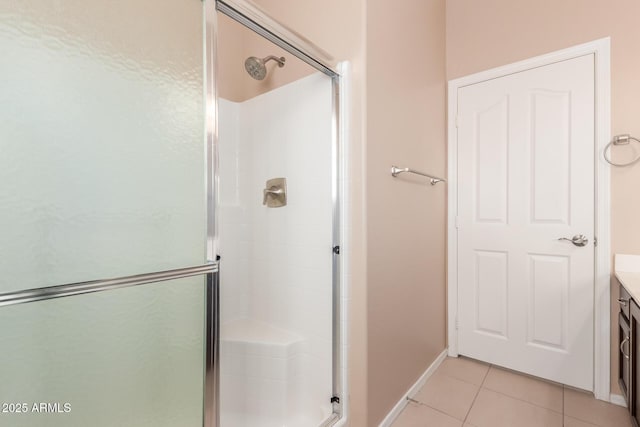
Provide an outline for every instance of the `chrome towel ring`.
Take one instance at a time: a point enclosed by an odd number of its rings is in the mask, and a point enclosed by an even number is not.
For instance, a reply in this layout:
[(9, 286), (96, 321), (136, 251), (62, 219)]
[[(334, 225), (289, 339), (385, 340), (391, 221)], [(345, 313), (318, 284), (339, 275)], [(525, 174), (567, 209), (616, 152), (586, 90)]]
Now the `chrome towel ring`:
[(609, 156), (609, 152), (612, 146), (619, 145), (628, 145), (632, 140), (640, 145), (640, 140), (628, 134), (623, 134), (614, 136), (612, 141), (607, 144), (604, 149), (604, 157), (605, 161), (613, 166), (621, 167), (628, 166), (640, 161), (640, 154), (633, 160), (627, 163), (615, 163), (611, 160)]

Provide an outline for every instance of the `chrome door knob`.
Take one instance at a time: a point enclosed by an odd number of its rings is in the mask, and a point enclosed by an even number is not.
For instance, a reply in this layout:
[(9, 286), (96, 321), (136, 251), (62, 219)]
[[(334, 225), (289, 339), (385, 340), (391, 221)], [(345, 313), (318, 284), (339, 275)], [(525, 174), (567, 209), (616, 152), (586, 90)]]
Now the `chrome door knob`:
[(563, 237), (558, 239), (559, 240), (564, 240), (569, 241), (575, 245), (576, 246), (582, 247), (587, 245), (589, 240), (586, 236), (582, 235), (576, 235), (571, 238), (571, 239)]

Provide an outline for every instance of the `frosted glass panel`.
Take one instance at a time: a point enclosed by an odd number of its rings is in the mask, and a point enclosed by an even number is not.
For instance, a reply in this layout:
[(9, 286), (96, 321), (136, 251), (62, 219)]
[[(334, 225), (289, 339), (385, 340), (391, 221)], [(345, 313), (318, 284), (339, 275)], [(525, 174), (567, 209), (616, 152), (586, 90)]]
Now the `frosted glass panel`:
[[(200, 276), (112, 291), (0, 308), (0, 403), (15, 404), (8, 413), (0, 411), (0, 426), (41, 427), (193, 427), (202, 427), (205, 278)], [(26, 404), (26, 413), (15, 413), (16, 404)], [(51, 404), (41, 413), (42, 403)]]
[(133, 274), (202, 264), (205, 258), (205, 194), (203, 54), (203, 3), (199, 0), (170, 0), (26, 1), (0, 0), (0, 164), (0, 292)]

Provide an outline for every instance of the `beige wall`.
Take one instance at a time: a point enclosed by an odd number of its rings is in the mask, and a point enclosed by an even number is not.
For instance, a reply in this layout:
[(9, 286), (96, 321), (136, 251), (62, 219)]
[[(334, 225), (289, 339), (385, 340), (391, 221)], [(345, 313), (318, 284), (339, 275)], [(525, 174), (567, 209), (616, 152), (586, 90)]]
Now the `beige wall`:
[(368, 392), (369, 416), (367, 426), (376, 426), (445, 348), (445, 275), (446, 185), (431, 186), (425, 178), (415, 179), (406, 175), (395, 179), (390, 176), (391, 165), (415, 168), (440, 176), (446, 176), (445, 99), (445, 0), (405, 0), (399, 6), (382, 0), (367, 0), (367, 204)]
[(246, 72), (243, 72), (245, 55), (244, 42), (245, 33), (249, 30), (222, 14), (218, 14), (217, 21), (217, 26), (216, 79), (217, 88), (219, 97), (236, 102), (240, 102), (244, 100), (244, 84), (246, 80), (250, 78)]
[[(515, 0), (485, 0), (481, 2), (464, 0), (447, 0), (446, 28), (447, 40), (447, 80), (611, 35), (612, 50), (612, 134), (627, 133), (640, 137), (640, 49), (640, 32), (637, 28), (637, 19), (640, 14), (640, 3), (634, 0), (619, 0), (612, 2), (597, 0)], [(640, 210), (640, 198), (638, 188), (640, 181), (640, 164), (630, 168), (612, 168), (612, 253), (625, 253), (640, 254), (640, 222), (637, 215)], [(612, 345), (612, 391), (618, 394), (617, 377), (617, 349)], [(612, 304), (612, 341), (617, 340), (616, 313), (617, 307)], [(612, 298), (617, 299), (617, 289), (612, 289)]]

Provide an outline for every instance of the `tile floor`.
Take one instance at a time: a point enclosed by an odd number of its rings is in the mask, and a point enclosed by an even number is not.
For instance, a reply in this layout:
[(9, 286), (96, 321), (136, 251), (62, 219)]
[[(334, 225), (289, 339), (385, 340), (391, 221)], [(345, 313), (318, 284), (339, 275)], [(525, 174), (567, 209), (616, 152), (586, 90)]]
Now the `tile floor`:
[(415, 402), (409, 402), (392, 427), (583, 427), (632, 427), (626, 408), (593, 399), (592, 395), (553, 383), (527, 376), (469, 359), (460, 357), (446, 359), (425, 385), (414, 397)]

